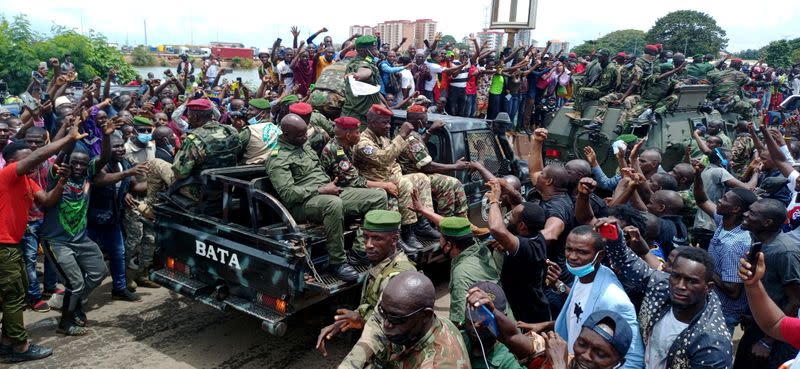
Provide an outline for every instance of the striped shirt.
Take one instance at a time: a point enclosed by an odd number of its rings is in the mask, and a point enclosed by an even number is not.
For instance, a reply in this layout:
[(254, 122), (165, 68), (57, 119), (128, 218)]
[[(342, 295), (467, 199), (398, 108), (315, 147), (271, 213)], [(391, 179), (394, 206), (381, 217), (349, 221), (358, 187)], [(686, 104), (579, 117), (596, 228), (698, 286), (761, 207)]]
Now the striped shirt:
[[(720, 275), (722, 281), (730, 283), (743, 283), (738, 275), (739, 259), (745, 255), (750, 248), (752, 241), (749, 231), (742, 229), (741, 224), (730, 230), (725, 230), (722, 226), (722, 216), (714, 214), (713, 218), (717, 228), (710, 242), (708, 251), (715, 264), (715, 272)], [(718, 296), (721, 304), (723, 315), (727, 317), (738, 317), (747, 310), (748, 306), (746, 296), (743, 292), (738, 299), (733, 299), (724, 294), (716, 285), (714, 289)]]

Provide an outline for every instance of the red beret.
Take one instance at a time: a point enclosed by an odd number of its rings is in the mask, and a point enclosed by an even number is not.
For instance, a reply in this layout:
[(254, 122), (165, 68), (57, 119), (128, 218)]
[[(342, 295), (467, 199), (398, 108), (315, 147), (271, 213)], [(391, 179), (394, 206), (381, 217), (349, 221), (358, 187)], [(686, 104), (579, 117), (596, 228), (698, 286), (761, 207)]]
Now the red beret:
[(407, 109), (407, 112), (412, 113), (426, 113), (427, 111), (427, 109), (423, 106), (418, 104), (414, 104)]
[(201, 110), (199, 111), (208, 110), (212, 110), (213, 106), (212, 102), (210, 100), (206, 99), (196, 99), (192, 100), (186, 105), (189, 110)]
[(650, 45), (646, 45), (645, 48), (646, 51), (654, 52), (658, 52), (658, 47), (656, 45), (652, 45), (652, 44)]
[(393, 115), (392, 111), (383, 105), (379, 104), (373, 104), (370, 109), (369, 111), (378, 115), (391, 117)]
[(573, 52), (570, 52), (568, 55), (568, 57), (572, 58), (576, 58), (577, 56), (577, 54)]
[(289, 106), (289, 111), (292, 113), (303, 116), (303, 115), (307, 115), (311, 114), (313, 110), (311, 105), (307, 103), (303, 102), (299, 102)]
[(731, 62), (734, 63), (742, 63), (743, 61), (743, 60), (739, 58), (738, 58), (731, 59)]
[(622, 58), (626, 57), (626, 56), (625, 52), (620, 52), (615, 56), (620, 57), (624, 57)]
[(660, 43), (653, 45), (656, 46), (659, 50), (663, 49), (663, 45)]
[(336, 127), (344, 129), (357, 129), (360, 125), (360, 121), (355, 118), (347, 116), (342, 116), (334, 120)]
[(357, 55), (356, 51), (352, 50), (350, 51), (349, 51), (345, 54), (345, 58), (352, 58), (356, 56), (358, 56)]

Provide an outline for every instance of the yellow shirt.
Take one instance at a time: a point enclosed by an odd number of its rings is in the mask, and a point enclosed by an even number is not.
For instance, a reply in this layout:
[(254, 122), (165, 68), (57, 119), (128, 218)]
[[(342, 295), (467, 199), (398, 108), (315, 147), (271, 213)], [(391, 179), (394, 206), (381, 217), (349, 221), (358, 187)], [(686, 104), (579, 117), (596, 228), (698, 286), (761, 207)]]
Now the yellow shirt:
[(328, 62), (324, 56), (318, 56), (318, 61), (316, 71), (316, 76), (315, 80), (319, 79), (321, 72), (335, 61)]

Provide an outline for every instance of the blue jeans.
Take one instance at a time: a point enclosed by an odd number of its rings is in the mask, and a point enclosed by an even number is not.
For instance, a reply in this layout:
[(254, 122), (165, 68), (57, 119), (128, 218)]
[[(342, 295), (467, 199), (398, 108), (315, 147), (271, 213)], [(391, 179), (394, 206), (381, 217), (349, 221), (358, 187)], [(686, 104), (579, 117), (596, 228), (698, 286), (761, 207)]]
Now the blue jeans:
[[(22, 240), (23, 248), (23, 259), (25, 264), (28, 282), (28, 288), (27, 293), (29, 302), (34, 303), (42, 299), (42, 291), (40, 288), (36, 270), (36, 264), (38, 256), (39, 240), (38, 232), (43, 220), (37, 220), (35, 221), (30, 221)], [(51, 292), (55, 290), (58, 279), (57, 271), (53, 262), (49, 258), (45, 258), (44, 263), (44, 291)]]
[(462, 116), (467, 117), (473, 117), (475, 113), (476, 105), (476, 100), (477, 94), (467, 94), (463, 112), (462, 111)]
[(118, 225), (105, 225), (103, 226), (92, 226), (87, 228), (87, 233), (90, 239), (95, 242), (108, 257), (110, 266), (110, 272), (112, 279), (112, 291), (121, 291), (126, 288), (125, 249), (122, 233), (122, 228)]
[(520, 105), (521, 101), (523, 101), (523, 94), (516, 93), (518, 94), (511, 94), (511, 100), (506, 100), (506, 109), (512, 122), (516, 125), (517, 121), (518, 112)]

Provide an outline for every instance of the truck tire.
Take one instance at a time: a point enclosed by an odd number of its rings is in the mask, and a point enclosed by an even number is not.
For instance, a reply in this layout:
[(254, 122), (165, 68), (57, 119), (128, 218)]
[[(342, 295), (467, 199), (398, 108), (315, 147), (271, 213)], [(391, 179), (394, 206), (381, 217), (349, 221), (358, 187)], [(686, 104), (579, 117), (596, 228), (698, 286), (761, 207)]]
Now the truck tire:
[(601, 132), (593, 130), (582, 129), (574, 135), (572, 146), (574, 158), (585, 159), (586, 158), (583, 152), (584, 147), (590, 146), (594, 149), (597, 156), (598, 164), (602, 167), (608, 158), (612, 156), (610, 143), (607, 137)]

